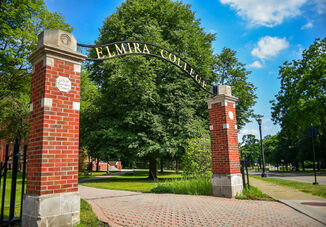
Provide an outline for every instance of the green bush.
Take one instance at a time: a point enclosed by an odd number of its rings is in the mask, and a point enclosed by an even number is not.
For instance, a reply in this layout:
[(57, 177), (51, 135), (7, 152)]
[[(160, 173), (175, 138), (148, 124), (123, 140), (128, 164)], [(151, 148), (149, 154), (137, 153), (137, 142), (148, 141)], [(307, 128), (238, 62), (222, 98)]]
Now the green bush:
[(204, 133), (198, 138), (189, 139), (188, 144), (185, 148), (185, 153), (182, 159), (183, 159), (182, 163), (184, 172), (183, 173), (184, 176), (190, 177), (207, 176), (211, 176), (211, 171), (212, 161), (209, 135)]
[(196, 178), (190, 178), (176, 179), (169, 181), (162, 182), (158, 182), (156, 187), (151, 190), (152, 193), (166, 193), (181, 194), (202, 195), (212, 195), (212, 181), (210, 177), (198, 177)]
[(257, 187), (251, 186), (249, 187), (251, 188), (246, 187), (244, 188), (242, 193), (241, 194), (236, 196), (235, 198), (237, 199), (254, 200), (274, 200), (271, 197), (266, 194), (262, 193)]

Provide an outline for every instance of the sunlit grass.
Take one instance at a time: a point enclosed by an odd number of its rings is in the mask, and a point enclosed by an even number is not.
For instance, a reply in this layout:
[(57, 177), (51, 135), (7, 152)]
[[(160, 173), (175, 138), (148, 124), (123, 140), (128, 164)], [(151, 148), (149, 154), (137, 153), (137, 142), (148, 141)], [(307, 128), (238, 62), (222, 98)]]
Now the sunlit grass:
[(257, 187), (251, 186), (250, 187), (246, 187), (244, 188), (242, 193), (241, 194), (236, 196), (236, 199), (253, 200), (274, 200), (268, 195), (261, 192)]
[(151, 192), (156, 193), (166, 193), (181, 194), (202, 195), (212, 195), (212, 181), (211, 177), (199, 177), (197, 178), (192, 178), (186, 179), (188, 178), (170, 180), (163, 182), (157, 182), (156, 187), (151, 190)]
[(300, 191), (314, 195), (326, 198), (326, 185), (313, 185), (312, 183), (308, 183), (296, 181), (282, 179), (271, 177), (263, 178), (260, 176), (256, 176), (252, 175), (249, 177), (251, 177), (268, 182), (276, 184), (283, 186), (289, 187)]
[[(12, 191), (11, 192), (12, 184), (12, 172), (10, 171), (7, 172), (6, 184), (4, 208), (4, 217), (5, 219), (9, 218), (10, 206), (11, 195)], [(17, 173), (17, 178), (15, 202), (15, 217), (20, 217), (21, 206), (21, 202), (22, 182), (22, 173), (20, 172)], [(4, 177), (1, 178), (0, 193), (0, 199), (2, 205), (3, 188), (4, 178)], [(26, 183), (25, 185), (25, 192), (26, 190)], [(1, 208), (1, 204), (0, 206)]]
[(134, 171), (133, 173), (129, 173), (124, 175), (117, 176), (113, 178), (103, 179), (80, 183), (82, 185), (91, 187), (107, 189), (116, 190), (122, 190), (142, 192), (150, 192), (152, 188), (156, 187), (156, 183), (159, 181), (165, 181), (170, 179), (181, 178), (181, 174), (176, 174), (171, 171), (167, 171), (164, 173), (158, 175), (158, 180), (147, 180), (148, 174), (148, 170), (141, 170), (139, 171)]
[(85, 200), (81, 199), (80, 208), (80, 224), (75, 226), (77, 227), (81, 227), (100, 226), (101, 224), (96, 215), (93, 211), (91, 205), (86, 202)]

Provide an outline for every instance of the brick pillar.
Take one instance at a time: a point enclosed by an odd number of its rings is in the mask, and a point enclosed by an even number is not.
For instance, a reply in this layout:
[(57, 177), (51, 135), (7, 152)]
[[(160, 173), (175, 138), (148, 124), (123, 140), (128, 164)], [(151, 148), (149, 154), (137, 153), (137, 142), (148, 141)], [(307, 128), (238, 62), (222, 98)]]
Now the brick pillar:
[(212, 154), (212, 167), (213, 175), (212, 179), (213, 189), (213, 195), (223, 197), (233, 197), (238, 193), (242, 193), (243, 186), (240, 169), (240, 164), (238, 146), (238, 136), (236, 116), (235, 105), (237, 98), (231, 95), (231, 87), (226, 85), (218, 85), (218, 92), (217, 96), (206, 99), (208, 104), (210, 127), (211, 146)]
[(31, 91), (29, 146), (27, 157), (27, 189), (24, 201), (22, 220), (22, 226), (70, 226), (79, 223), (80, 205), (80, 197), (78, 191), (78, 160), (79, 136), (80, 79), (81, 62), (87, 57), (80, 53), (76, 52), (77, 42), (73, 35), (59, 30), (46, 30), (38, 36), (38, 48), (29, 58), (33, 68)]

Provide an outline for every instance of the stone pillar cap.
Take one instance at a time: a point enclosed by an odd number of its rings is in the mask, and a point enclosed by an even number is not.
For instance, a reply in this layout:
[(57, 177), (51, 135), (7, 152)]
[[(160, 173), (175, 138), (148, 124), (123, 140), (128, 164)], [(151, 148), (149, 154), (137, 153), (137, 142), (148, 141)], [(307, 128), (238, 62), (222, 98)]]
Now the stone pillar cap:
[(231, 86), (227, 85), (217, 85), (217, 92), (216, 96), (210, 97), (204, 100), (209, 104), (212, 104), (218, 102), (229, 101), (234, 103), (237, 102), (238, 98), (233, 96), (232, 95)]
[(46, 45), (56, 46), (74, 51), (78, 50), (77, 49), (77, 41), (75, 37), (70, 33), (58, 29), (56, 30), (45, 30), (41, 33), (38, 36), (38, 45), (37, 47), (39, 48)]
[(223, 95), (232, 96), (232, 93), (231, 86), (227, 85), (217, 85), (217, 95)]

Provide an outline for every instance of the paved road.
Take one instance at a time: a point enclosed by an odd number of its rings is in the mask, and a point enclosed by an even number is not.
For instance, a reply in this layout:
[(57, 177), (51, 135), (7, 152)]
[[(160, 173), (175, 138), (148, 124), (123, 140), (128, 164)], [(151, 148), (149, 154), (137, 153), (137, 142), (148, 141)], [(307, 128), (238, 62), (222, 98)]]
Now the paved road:
[[(282, 178), (282, 179), (298, 181), (309, 183), (313, 183), (314, 181), (314, 177), (313, 173), (309, 173), (291, 172), (268, 172), (268, 177)], [(317, 181), (319, 184), (326, 185), (326, 173), (321, 173), (323, 174), (317, 174)], [(259, 172), (250, 171), (249, 174), (256, 175), (261, 175), (261, 173)]]
[(106, 222), (111, 226), (191, 226), (289, 226), (307, 226), (311, 227), (316, 226), (323, 226), (321, 223), (279, 202), (265, 201), (254, 201), (230, 199), (207, 196), (179, 195), (171, 194), (157, 194), (123, 191), (99, 189), (82, 186), (78, 186), (81, 197), (89, 202), (100, 219)]

